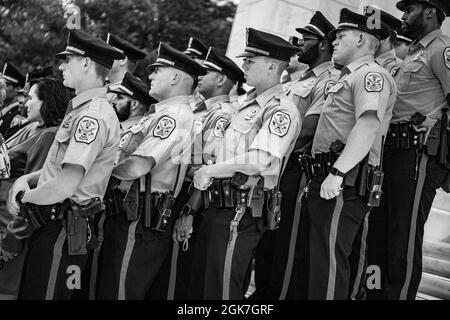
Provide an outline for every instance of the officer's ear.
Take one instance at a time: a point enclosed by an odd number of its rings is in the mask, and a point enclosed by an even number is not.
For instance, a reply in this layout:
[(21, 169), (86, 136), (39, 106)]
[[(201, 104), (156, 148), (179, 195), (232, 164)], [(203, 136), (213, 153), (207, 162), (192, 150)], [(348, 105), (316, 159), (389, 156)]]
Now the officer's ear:
[(437, 9), (432, 7), (427, 7), (429, 8), (425, 8), (425, 17), (428, 19), (430, 19), (434, 17), (435, 16), (437, 16)]
[(92, 66), (93, 62), (90, 57), (84, 57), (84, 60), (82, 65), (83, 69), (83, 71), (87, 71)]
[(224, 84), (225, 86), (225, 84), (228, 79), (228, 77), (226, 75), (222, 74), (220, 74), (217, 81), (217, 85), (218, 87), (222, 87)]
[(140, 101), (135, 100), (131, 100), (131, 106), (130, 104), (131, 110), (131, 111), (135, 111), (138, 108), (140, 103), (138, 102)]
[(125, 58), (120, 60), (120, 66), (126, 66), (128, 62), (128, 58), (126, 55)]
[(175, 84), (180, 81), (181, 75), (178, 73), (180, 72), (174, 71), (171, 76), (170, 79), (170, 84), (174, 85)]
[(356, 45), (357, 47), (361, 47), (368, 39), (367, 38), (362, 32), (358, 32), (357, 35), (357, 41)]

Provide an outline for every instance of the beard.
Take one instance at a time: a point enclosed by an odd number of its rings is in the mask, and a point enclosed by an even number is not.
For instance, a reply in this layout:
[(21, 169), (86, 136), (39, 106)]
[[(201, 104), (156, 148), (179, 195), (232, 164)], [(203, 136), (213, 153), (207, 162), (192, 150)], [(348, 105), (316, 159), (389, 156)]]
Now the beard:
[(117, 105), (115, 104), (114, 103), (113, 107), (120, 122), (122, 122), (128, 119), (131, 113), (131, 101), (127, 101), (125, 105), (119, 109), (117, 109)]
[(307, 51), (302, 52), (302, 54), (298, 56), (298, 61), (305, 64), (310, 65), (319, 56), (319, 43), (321, 42), (317, 42), (314, 46), (310, 47)]
[(425, 29), (425, 25), (423, 22), (425, 19), (424, 14), (425, 16), (425, 10), (423, 10), (420, 15), (419, 13), (414, 19), (409, 22), (404, 22), (402, 26), (402, 30), (405, 34), (408, 37), (414, 40)]

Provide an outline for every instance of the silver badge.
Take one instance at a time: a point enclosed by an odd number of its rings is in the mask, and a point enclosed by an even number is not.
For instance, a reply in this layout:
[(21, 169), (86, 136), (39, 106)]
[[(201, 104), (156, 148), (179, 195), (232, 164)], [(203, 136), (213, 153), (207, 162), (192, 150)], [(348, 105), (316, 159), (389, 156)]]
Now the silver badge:
[(245, 120), (253, 120), (251, 119), (255, 118), (256, 115), (258, 111), (258, 109), (254, 108), (253, 109), (249, 111), (245, 117)]

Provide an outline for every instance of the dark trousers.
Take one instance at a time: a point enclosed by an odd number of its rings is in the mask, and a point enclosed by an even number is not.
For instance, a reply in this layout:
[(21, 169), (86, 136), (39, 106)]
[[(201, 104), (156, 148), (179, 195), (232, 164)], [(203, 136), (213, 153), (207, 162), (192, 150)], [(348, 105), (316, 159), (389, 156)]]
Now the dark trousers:
[[(374, 209), (370, 216), (368, 240), (368, 266), (378, 266), (381, 271), (381, 288), (367, 288), (368, 299), (415, 299), (421, 278), (422, 270), (422, 249), (424, 229), (424, 225), (428, 217), (436, 191), (442, 184), (448, 171), (445, 167), (437, 163), (436, 158), (431, 155), (425, 164), (425, 157), (417, 164), (415, 149), (405, 150), (396, 150), (385, 148), (383, 167), (385, 174), (383, 186), (383, 194), (380, 207)], [(416, 164), (418, 169), (422, 166), (424, 178), (422, 187), (419, 176), (416, 180)]]
[[(298, 223), (294, 225), (294, 213), (302, 174), (301, 167), (299, 162), (292, 161), (288, 163), (280, 181), (280, 190), (283, 195), (281, 210), (282, 214), (279, 227), (278, 229), (264, 232), (256, 248), (255, 257), (255, 278), (256, 292), (250, 297), (253, 299), (279, 299), (281, 293), (285, 275), (289, 252), (291, 250), (295, 250), (295, 243), (291, 246), (291, 234), (294, 228), (298, 228)], [(298, 158), (298, 154), (293, 156)]]
[(368, 210), (361, 197), (357, 195), (356, 189), (352, 187), (345, 187), (338, 197), (330, 200), (326, 200), (320, 197), (320, 187), (323, 180), (315, 178), (309, 183), (309, 191), (303, 202), (302, 209), (302, 224), (308, 224), (308, 237), (300, 237), (300, 248), (309, 248), (308, 259), (302, 259), (299, 263), (308, 263), (308, 267), (301, 267), (308, 271), (308, 285), (307, 298), (314, 300), (326, 299), (331, 300), (344, 300), (348, 298), (350, 282), (350, 264), (349, 257), (351, 253), (354, 240)]
[(70, 256), (68, 254), (66, 229), (63, 225), (62, 220), (56, 220), (35, 231), (28, 241), (28, 250), (23, 267), (21, 287), (19, 293), (19, 299), (26, 299), (39, 300), (43, 299), (52, 300), (69, 300), (81, 289), (82, 279), (88, 259), (89, 254), (84, 255)]
[(171, 228), (167, 228), (165, 232), (158, 232), (144, 226), (140, 219), (132, 222), (128, 222), (125, 215), (109, 216), (104, 231), (104, 239), (101, 257), (102, 261), (98, 278), (97, 299), (120, 300), (141, 300), (147, 297), (147, 293), (153, 284), (160, 270), (165, 258), (168, 253), (171, 239)]
[[(244, 291), (243, 287), (246, 275), (252, 254), (262, 234), (262, 218), (254, 218), (249, 214), (249, 210), (245, 213), (240, 221), (237, 229), (238, 233), (233, 246), (232, 235), (230, 231), (230, 224), (235, 216), (235, 210), (210, 207), (205, 212), (203, 216), (203, 220), (200, 226), (194, 254), (189, 288), (190, 292), (189, 297), (192, 299), (214, 299), (219, 300), (226, 299), (235, 300), (242, 299), (244, 295)], [(228, 260), (229, 264), (227, 264), (227, 251), (232, 260)]]

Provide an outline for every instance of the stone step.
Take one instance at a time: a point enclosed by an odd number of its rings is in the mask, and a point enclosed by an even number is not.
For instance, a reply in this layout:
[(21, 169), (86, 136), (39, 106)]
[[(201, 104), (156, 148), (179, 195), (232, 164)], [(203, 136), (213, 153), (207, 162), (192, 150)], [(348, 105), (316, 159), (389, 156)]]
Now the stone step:
[(439, 298), (441, 299), (450, 300), (450, 280), (442, 277), (424, 272), (422, 275), (422, 279), (419, 288), (419, 292), (423, 293), (430, 296)]
[(433, 240), (428, 238), (424, 240), (423, 247), (423, 256), (425, 256), (439, 259), (443, 260), (448, 261), (450, 262), (450, 243), (441, 241)]
[(450, 261), (447, 261), (432, 257), (423, 256), (423, 271), (427, 273), (440, 276), (445, 278), (450, 279)]
[[(429, 217), (425, 225), (424, 234), (424, 239), (429, 239), (441, 241), (445, 242), (450, 243), (450, 212), (432, 206)], [(450, 207), (446, 209), (450, 211)]]

